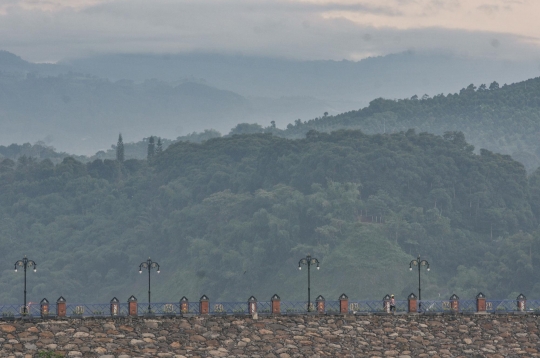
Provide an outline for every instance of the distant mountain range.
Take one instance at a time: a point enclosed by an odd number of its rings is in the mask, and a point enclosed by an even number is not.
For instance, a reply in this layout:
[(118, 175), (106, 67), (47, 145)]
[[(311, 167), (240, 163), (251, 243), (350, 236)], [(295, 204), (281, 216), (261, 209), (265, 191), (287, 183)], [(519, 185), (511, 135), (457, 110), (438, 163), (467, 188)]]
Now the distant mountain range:
[[(411, 51), (386, 56), (366, 58), (360, 61), (299, 61), (269, 58), (210, 54), (154, 55), (147, 54), (107, 55), (64, 61), (63, 65), (74, 67), (83, 72), (114, 80), (129, 79), (140, 82), (150, 78), (168, 81), (191, 79), (201, 81), (216, 87), (233, 91), (247, 97), (266, 97), (271, 98), (307, 96), (327, 101), (331, 104), (330, 114), (335, 114), (367, 106), (370, 101), (379, 97), (391, 99), (445, 93), (454, 93), (465, 85), (496, 82), (501, 84), (519, 81), (540, 75), (540, 62), (512, 62), (493, 59), (468, 58), (438, 53), (418, 53)], [(311, 117), (307, 114), (297, 116), (304, 120)]]
[(110, 55), (66, 60), (57, 64), (42, 64), (30, 63), (11, 53), (0, 50), (0, 119), (3, 129), (0, 133), (0, 145), (40, 141), (63, 152), (91, 155), (116, 143), (118, 133), (122, 133), (126, 143), (139, 141), (152, 135), (171, 139), (212, 128), (225, 134), (239, 123), (258, 123), (265, 127), (273, 120), (278, 128), (284, 128), (290, 123), (318, 118), (327, 112), (330, 116), (364, 107), (375, 98), (408, 98), (415, 95), (455, 92), (468, 83), (513, 82), (537, 76), (540, 70), (537, 63), (518, 63), (479, 59), (467, 59), (441, 54), (423, 54), (411, 52), (367, 59), (358, 62), (344, 61), (304, 61), (209, 54), (163, 55)]

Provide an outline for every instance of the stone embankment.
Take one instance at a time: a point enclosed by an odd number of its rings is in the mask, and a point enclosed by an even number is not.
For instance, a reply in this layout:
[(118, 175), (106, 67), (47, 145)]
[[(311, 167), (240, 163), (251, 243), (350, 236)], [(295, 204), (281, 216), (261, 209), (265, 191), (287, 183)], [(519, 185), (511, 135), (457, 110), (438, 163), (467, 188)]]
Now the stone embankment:
[(256, 320), (245, 316), (204, 316), (149, 319), (141, 318), (119, 318), (47, 320), (0, 322), (0, 357), (35, 357), (42, 351), (59, 354), (67, 357), (90, 357), (113, 358), (146, 357), (317, 357), (523, 357), (540, 356), (539, 319), (535, 314), (521, 315), (442, 315), (436, 316), (414, 315), (355, 316), (305, 315), (260, 317)]

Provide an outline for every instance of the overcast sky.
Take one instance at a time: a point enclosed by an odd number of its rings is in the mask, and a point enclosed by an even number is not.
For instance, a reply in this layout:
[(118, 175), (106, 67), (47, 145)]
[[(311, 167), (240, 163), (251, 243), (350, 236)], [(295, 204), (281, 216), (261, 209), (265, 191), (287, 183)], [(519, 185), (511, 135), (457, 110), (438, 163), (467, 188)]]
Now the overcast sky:
[(344, 59), (357, 60), (369, 56), (400, 52), (406, 50), (438, 50), (468, 56), (485, 56), (517, 60), (540, 60), (540, 26), (537, 21), (540, 10), (540, 0), (269, 0), (0, 0), (0, 48), (13, 52), (30, 61), (53, 62), (64, 58), (77, 57), (103, 53), (172, 53), (196, 51), (280, 57), (299, 59)]

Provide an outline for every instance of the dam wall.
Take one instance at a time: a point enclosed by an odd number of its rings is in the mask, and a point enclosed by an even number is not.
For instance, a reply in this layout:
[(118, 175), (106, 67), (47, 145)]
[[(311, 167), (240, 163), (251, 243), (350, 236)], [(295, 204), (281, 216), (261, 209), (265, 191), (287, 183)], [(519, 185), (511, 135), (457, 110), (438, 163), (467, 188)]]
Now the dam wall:
[(113, 358), (148, 357), (276, 357), (437, 357), (531, 357), (540, 356), (539, 317), (533, 313), (521, 314), (411, 314), (331, 315), (327, 314), (263, 315), (184, 316), (149, 318), (142, 317), (60, 318), (27, 320), (21, 319), (0, 322), (0, 357), (90, 357)]

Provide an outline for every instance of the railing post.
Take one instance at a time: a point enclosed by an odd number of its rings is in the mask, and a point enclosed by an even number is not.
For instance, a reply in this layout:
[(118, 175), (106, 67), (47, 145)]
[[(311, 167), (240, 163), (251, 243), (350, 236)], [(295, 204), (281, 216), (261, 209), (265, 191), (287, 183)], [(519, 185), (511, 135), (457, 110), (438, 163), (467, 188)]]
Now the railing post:
[(188, 299), (184, 296), (183, 296), (180, 301), (180, 310), (181, 314), (185, 314), (189, 313), (189, 303)]
[(459, 297), (455, 294), (453, 294), (450, 298), (450, 306), (451, 310), (455, 313), (459, 312)]
[(41, 317), (48, 317), (49, 313), (49, 301), (45, 298), (43, 298), (40, 303), (40, 311)]
[(253, 296), (251, 296), (248, 300), (248, 311), (250, 315), (256, 314), (257, 312), (257, 299)]
[(348, 301), (348, 296), (344, 293), (339, 297), (340, 305), (340, 313), (343, 314), (347, 314), (349, 310)]
[(390, 313), (390, 302), (391, 298), (389, 294), (386, 294), (383, 298), (383, 307), (386, 313)]
[(110, 301), (110, 312), (111, 316), (115, 316), (119, 315), (119, 301), (116, 297), (112, 297), (114, 298)]
[(65, 317), (66, 315), (66, 299), (61, 296), (60, 296), (57, 301), (57, 317)]
[(526, 297), (522, 294), (520, 294), (517, 298), (517, 309), (522, 312), (526, 310)]
[(280, 301), (280, 297), (276, 294), (274, 294), (271, 299), (272, 313), (272, 314), (276, 315), (281, 314)]
[(136, 297), (132, 295), (128, 300), (128, 314), (131, 316), (137, 316), (138, 314), (138, 308), (137, 301)]
[(477, 312), (486, 312), (486, 298), (484, 294), (480, 292), (476, 297), (476, 300)]
[(206, 295), (202, 295), (199, 301), (199, 310), (200, 314), (204, 314), (205, 315), (209, 314), (209, 299)]
[(320, 314), (324, 314), (325, 312), (325, 300), (323, 296), (321, 295), (320, 295), (316, 298), (317, 312)]
[(414, 293), (411, 293), (408, 297), (408, 313), (416, 313), (418, 312), (417, 297)]

